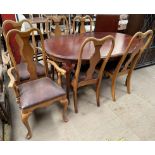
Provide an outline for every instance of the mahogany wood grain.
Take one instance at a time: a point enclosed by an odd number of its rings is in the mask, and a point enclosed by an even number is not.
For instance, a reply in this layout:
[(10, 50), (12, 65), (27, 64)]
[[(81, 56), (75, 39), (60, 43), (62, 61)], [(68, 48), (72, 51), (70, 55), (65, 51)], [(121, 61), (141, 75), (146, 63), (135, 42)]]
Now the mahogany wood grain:
[[(45, 45), (46, 52), (49, 57), (61, 62), (68, 62), (77, 61), (79, 52), (80, 52), (80, 48), (84, 40), (89, 37), (94, 37), (99, 39), (108, 35), (112, 35), (114, 37), (115, 41), (115, 46), (113, 51), (111, 57), (117, 57), (123, 55), (123, 53), (128, 45), (129, 42), (132, 37), (132, 36), (126, 34), (118, 33), (99, 32), (92, 32), (94, 33), (89, 33), (72, 35), (56, 37), (50, 38), (52, 39), (47, 39), (44, 41)], [(93, 44), (89, 43), (84, 50), (82, 57), (82, 60), (89, 60), (92, 55), (94, 52)], [(107, 56), (107, 52), (109, 47), (110, 47), (110, 42), (108, 42), (102, 47), (101, 52), (101, 57), (104, 58)], [(136, 39), (134, 43), (133, 44), (133, 48), (136, 43)], [(128, 52), (131, 53), (132, 51), (132, 47), (131, 50)]]

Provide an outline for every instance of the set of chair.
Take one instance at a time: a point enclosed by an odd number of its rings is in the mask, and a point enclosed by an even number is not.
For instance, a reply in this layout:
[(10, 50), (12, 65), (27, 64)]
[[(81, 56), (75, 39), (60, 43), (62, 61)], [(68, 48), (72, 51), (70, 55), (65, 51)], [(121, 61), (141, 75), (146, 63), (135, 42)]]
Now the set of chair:
[[(42, 33), (38, 28), (33, 28), (31, 22), (25, 20), (18, 23), (11, 21), (5, 21), (3, 24), (3, 34), (5, 38), (8, 52), (7, 54), (10, 58), (10, 67), (7, 72), (10, 78), (9, 87), (13, 87), (15, 91), (17, 102), (21, 110), (21, 115), (22, 121), (28, 131), (26, 138), (32, 138), (32, 132), (28, 123), (28, 119), (32, 112), (36, 109), (48, 106), (59, 101), (63, 106), (63, 114), (62, 112), (63, 119), (66, 123), (68, 120), (66, 114), (67, 109), (68, 105), (68, 100), (66, 96), (66, 93), (61, 86), (62, 81), (61, 80), (63, 75), (65, 78), (66, 71), (59, 66), (55, 61), (49, 60), (45, 50), (44, 43), (44, 38)], [(113, 101), (116, 101), (115, 94), (116, 77), (126, 74), (127, 75), (126, 84), (127, 88), (127, 92), (130, 93), (130, 83), (132, 74), (135, 66), (138, 60), (143, 52), (149, 45), (152, 39), (153, 34), (152, 30), (148, 30), (146, 33), (138, 32), (133, 36), (128, 45), (123, 55), (120, 59), (117, 65), (112, 68), (106, 68), (115, 45), (115, 41), (113, 36), (107, 36), (101, 39), (90, 37), (85, 40), (81, 46), (77, 64), (75, 69), (75, 73), (73, 78), (71, 84), (73, 88), (74, 104), (74, 108), (76, 113), (78, 112), (77, 95), (78, 88), (87, 85), (96, 85), (96, 94), (97, 106), (100, 106), (99, 97), (100, 99), (100, 91), (101, 83), (103, 75), (110, 77), (112, 80), (112, 86), (111, 90)], [(89, 42), (94, 47), (95, 51), (93, 55), (89, 61), (90, 63), (86, 70), (84, 75), (81, 71), (82, 62), (81, 58), (85, 47)], [(51, 29), (50, 22), (56, 22), (54, 32), (57, 37), (61, 34), (61, 30), (58, 23), (62, 20), (65, 24), (67, 22), (65, 17), (62, 16), (58, 18), (48, 17), (46, 25), (46, 31), (49, 37), (53, 34), (49, 28), (50, 27)], [(101, 59), (100, 50), (105, 43), (110, 41), (111, 43), (108, 54), (105, 59)], [(77, 19), (82, 21), (80, 30), (81, 34), (86, 32), (83, 22), (87, 19), (92, 19), (88, 16), (84, 17), (76, 17), (73, 22), (73, 31), (75, 34), (74, 24)], [(51, 73), (49, 69), (49, 64), (53, 66), (57, 72), (57, 83), (51, 79)], [(23, 22), (28, 22), (31, 28), (25, 32), (21, 32), (20, 29)], [(40, 37), (40, 47), (35, 46), (37, 45), (34, 34), (37, 32)], [(38, 61), (38, 50), (41, 51), (42, 61)], [(138, 40), (136, 45), (133, 48), (133, 42), (135, 39)], [(135, 51), (129, 54), (129, 52), (132, 48)], [(68, 33), (68, 24), (66, 27), (66, 31), (63, 31)]]
[[(99, 100), (101, 83), (103, 75), (104, 75), (111, 78), (112, 79), (111, 92), (113, 101), (116, 101), (115, 92), (115, 90), (116, 80), (118, 76), (127, 75), (126, 81), (125, 85), (127, 86), (127, 91), (130, 95), (131, 89), (131, 77), (136, 64), (140, 57), (144, 51), (150, 44), (153, 36), (153, 31), (149, 29), (146, 33), (138, 32), (133, 36), (123, 54), (117, 64), (110, 67), (108, 67), (107, 63), (108, 63), (112, 52), (114, 48), (115, 44), (114, 38), (111, 36), (107, 36), (101, 39), (99, 39), (91, 37), (86, 39), (81, 46), (80, 52), (75, 73), (75, 76), (72, 82), (73, 89), (74, 95), (74, 105), (76, 114), (78, 112), (77, 101), (77, 89), (86, 85), (89, 85), (96, 84), (96, 96), (97, 106), (101, 106)], [(89, 61), (89, 66), (87, 70), (85, 70), (85, 74), (81, 73), (80, 72), (81, 65), (82, 63), (81, 59), (84, 48), (87, 44), (89, 42), (93, 42), (93, 47), (94, 45), (95, 50), (94, 54), (91, 57)], [(104, 45), (107, 41), (111, 41), (111, 45), (109, 49), (109, 51), (106, 57), (106, 59), (102, 60), (100, 54), (100, 50)], [(136, 45), (133, 44), (134, 40), (138, 40)], [(130, 54), (129, 55), (130, 50), (131, 50), (135, 51)]]
[[(85, 33), (86, 31), (88, 32), (92, 32), (92, 28), (94, 24), (92, 19), (89, 15), (83, 16), (85, 17), (77, 16), (73, 18), (75, 19), (73, 19), (71, 28), (69, 28), (69, 23), (66, 16), (62, 15), (64, 16), (53, 16), (47, 17), (47, 20), (45, 24), (45, 33), (49, 34), (48, 35), (48, 39), (49, 38), (52, 36), (56, 36), (72, 34), (81, 33)], [(53, 28), (53, 33), (51, 29), (51, 28)], [(87, 22), (87, 26), (86, 24)]]

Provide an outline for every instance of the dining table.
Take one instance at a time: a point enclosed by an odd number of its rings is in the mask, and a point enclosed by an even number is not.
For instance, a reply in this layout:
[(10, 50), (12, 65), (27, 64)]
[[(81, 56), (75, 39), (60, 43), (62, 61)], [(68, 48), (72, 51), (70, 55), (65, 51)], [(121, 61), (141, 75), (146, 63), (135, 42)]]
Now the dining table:
[[(78, 60), (80, 49), (81, 46), (85, 39), (89, 37), (102, 38), (108, 35), (112, 35), (114, 37), (115, 41), (115, 46), (111, 55), (110, 59), (114, 59), (119, 57), (122, 56), (130, 41), (132, 37), (131, 35), (123, 34), (123, 33), (103, 32), (90, 32), (92, 33), (77, 34), (60, 36), (58, 37), (51, 37), (50, 39), (46, 39), (44, 40), (45, 50), (47, 55), (49, 59), (54, 60), (54, 61), (63, 63), (63, 67), (66, 71), (66, 89), (67, 97), (69, 100), (70, 82), (71, 82), (70, 75), (74, 65), (72, 64), (76, 64)], [(94, 52), (94, 48), (91, 43), (91, 46), (86, 46), (83, 53), (82, 58), (83, 61), (89, 61)], [(107, 55), (110, 47), (111, 42), (106, 42), (104, 46), (101, 49), (100, 54), (102, 59), (106, 58)], [(134, 50), (134, 45), (137, 43), (136, 39), (133, 43), (133, 49), (131, 46), (129, 53), (132, 53)]]

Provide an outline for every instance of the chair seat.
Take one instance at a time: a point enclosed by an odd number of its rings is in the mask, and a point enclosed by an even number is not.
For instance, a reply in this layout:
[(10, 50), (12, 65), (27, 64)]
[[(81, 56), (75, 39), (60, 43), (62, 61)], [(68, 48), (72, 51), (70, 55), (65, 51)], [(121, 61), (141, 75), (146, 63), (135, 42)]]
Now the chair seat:
[(44, 77), (39, 79), (27, 82), (20, 85), (19, 84), (20, 101), (20, 107), (23, 109), (29, 108), (35, 105), (37, 105), (43, 102), (48, 101), (52, 99), (54, 99), (61, 96), (66, 95), (66, 93), (62, 88), (62, 87), (57, 84), (49, 78), (48, 77)]
[[(27, 64), (25, 63), (21, 63), (17, 65), (17, 69), (19, 74), (20, 80), (21, 81), (28, 80), (30, 78), (30, 74), (27, 69)], [(40, 63), (36, 62), (37, 75), (40, 76), (41, 76), (45, 75), (45, 71), (44, 66)]]

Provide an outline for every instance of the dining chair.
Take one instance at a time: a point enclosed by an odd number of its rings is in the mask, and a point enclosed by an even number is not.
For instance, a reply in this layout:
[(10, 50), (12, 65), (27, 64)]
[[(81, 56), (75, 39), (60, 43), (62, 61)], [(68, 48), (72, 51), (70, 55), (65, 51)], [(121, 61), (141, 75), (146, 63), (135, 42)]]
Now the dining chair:
[[(21, 82), (24, 82), (29, 80), (30, 76), (28, 71), (27, 70), (26, 64), (23, 56), (20, 52), (19, 50), (19, 46), (14, 36), (11, 36), (10, 40), (10, 44), (15, 47), (13, 51), (12, 50), (8, 51), (7, 55), (8, 55), (7, 59), (10, 61), (11, 60), (10, 66), (16, 66), (16, 67), (18, 70), (19, 74), (19, 78)], [(23, 23), (28, 23), (31, 29), (32, 27), (31, 23), (27, 20), (23, 20), (19, 22), (15, 22), (11, 20), (5, 20), (3, 24), (3, 34), (6, 41), (6, 37), (9, 31), (13, 29), (21, 30)], [(37, 70), (37, 72), (40, 77), (45, 76), (44, 67), (40, 62), (39, 63), (37, 57), (38, 59), (37, 52), (38, 50), (41, 51), (40, 47), (36, 47), (36, 44), (34, 36), (33, 38), (34, 33), (33, 31), (31, 35), (32, 39), (32, 43), (34, 51), (34, 60)]]
[[(74, 77), (71, 83), (72, 87), (73, 87), (74, 105), (75, 113), (78, 113), (77, 100), (77, 92), (78, 88), (88, 85), (96, 85), (96, 94), (97, 106), (100, 106), (99, 98), (100, 94), (100, 88), (103, 72), (108, 61), (110, 57), (114, 47), (114, 38), (110, 35), (103, 38), (99, 39), (92, 37), (87, 38), (82, 44), (80, 50), (77, 65)], [(89, 48), (89, 50), (93, 49), (94, 51), (94, 52), (90, 54), (89, 66), (86, 72), (85, 73), (81, 72), (82, 58), (83, 53), (87, 53)], [(106, 51), (102, 51), (102, 47), (108, 42), (110, 42), (109, 50), (107, 55), (105, 59), (103, 60), (101, 57), (101, 56), (100, 52), (104, 52)], [(95, 68), (96, 70), (97, 64), (100, 62), (102, 64), (100, 69), (99, 72), (96, 72)], [(86, 49), (88, 50), (85, 50)]]
[[(13, 87), (15, 91), (17, 100), (17, 102), (19, 105), (21, 112), (21, 118), (23, 123), (27, 129), (28, 131), (26, 138), (28, 139), (32, 137), (32, 132), (29, 125), (28, 120), (29, 117), (33, 111), (39, 108), (46, 107), (58, 101), (64, 106), (63, 111), (63, 119), (66, 123), (68, 120), (66, 116), (66, 112), (68, 104), (68, 101), (66, 97), (66, 92), (62, 89), (61, 84), (61, 75), (65, 75), (66, 71), (58, 67), (55, 62), (48, 60), (47, 61), (47, 57), (45, 53), (44, 43), (44, 39), (42, 34), (40, 30), (36, 28), (33, 28), (25, 32), (23, 32), (14, 29), (9, 31), (6, 37), (6, 41), (8, 50), (10, 52), (10, 56), (13, 57), (13, 53), (16, 49), (18, 45), (18, 50), (21, 54), (23, 57), (26, 64), (27, 71), (28, 71), (30, 76), (30, 80), (28, 82), (22, 83), (21, 82), (19, 78), (19, 74), (18, 66), (15, 60), (16, 59), (12, 59), (14, 62), (15, 66), (9, 68), (7, 72), (10, 78), (10, 80), (9, 87)], [(36, 66), (33, 60), (34, 49), (29, 41), (31, 34), (36, 32), (39, 34), (41, 42), (41, 50), (43, 55), (44, 69), (46, 76), (41, 78), (38, 77), (37, 70)], [(48, 75), (48, 63), (52, 64), (54, 66), (58, 73), (58, 83), (56, 83), (49, 78)], [(15, 41), (13, 45), (12, 43), (12, 37), (13, 37)]]
[(117, 32), (118, 28), (118, 26), (120, 15), (107, 15), (103, 14), (105, 15), (98, 15), (100, 14), (96, 15), (96, 19), (95, 30), (93, 31), (98, 32)]
[[(105, 74), (106, 76), (111, 78), (112, 79), (111, 92), (113, 101), (116, 101), (115, 92), (116, 80), (118, 76), (127, 75), (126, 82), (127, 89), (127, 93), (129, 93), (130, 95), (131, 89), (131, 80), (132, 74), (137, 62), (141, 56), (143, 52), (150, 44), (153, 36), (153, 32), (152, 30), (148, 30), (148, 31), (144, 33), (140, 32), (138, 32), (133, 36), (123, 54), (118, 63), (114, 66), (110, 68), (106, 68), (105, 70)], [(133, 51), (132, 52), (132, 53), (129, 52)], [(135, 42), (136, 40), (136, 44)]]
[(69, 26), (68, 21), (66, 17), (67, 16), (49, 16), (51, 17), (47, 17), (47, 20), (45, 26), (45, 30), (47, 34), (48, 38), (51, 38), (51, 36), (55, 36), (68, 35), (69, 33)]
[(79, 16), (74, 17), (73, 22), (72, 30), (73, 28), (73, 34), (77, 33), (76, 29), (77, 27), (76, 22), (79, 21), (80, 21), (80, 26), (78, 26), (79, 30), (79, 32), (80, 34), (88, 32), (88, 30), (86, 30), (85, 23), (88, 22), (89, 22), (88, 28), (89, 26), (89, 31), (92, 32), (93, 21), (91, 17), (88, 15), (87, 15), (83, 17)]
[[(16, 22), (11, 20), (7, 20), (3, 22), (2, 28), (3, 30), (3, 35), (6, 42), (6, 36), (9, 30), (14, 29), (22, 30), (23, 26), (27, 27), (25, 29), (24, 27), (24, 32), (27, 29), (33, 28), (33, 27), (30, 21), (25, 19), (21, 20), (20, 22)], [(32, 33), (31, 38), (32, 36), (32, 43), (35, 50), (34, 57), (38, 63), (38, 58), (42, 56), (38, 54), (39, 49), (40, 48), (36, 46), (35, 36), (36, 35)], [(9, 63), (10, 66), (11, 64), (10, 59), (8, 53), (9, 52), (5, 52), (5, 54), (3, 54), (3, 58), (6, 65), (7, 64)], [(18, 54), (17, 56), (16, 54), (17, 58), (15, 59), (18, 59)]]
[[(57, 16), (48, 16), (45, 24), (45, 31), (47, 35), (48, 39), (49, 39), (53, 36), (58, 37), (62, 35), (68, 35), (69, 33), (69, 26), (68, 21), (66, 17), (67, 16), (59, 15)], [(53, 76), (53, 80), (54, 78), (55, 72), (53, 66), (51, 66), (51, 71)], [(58, 65), (61, 66), (62, 66), (62, 64), (57, 62)]]
[[(13, 51), (9, 50), (7, 52), (9, 53), (7, 54), (9, 57), (10, 67), (15, 67), (15, 65), (17, 70), (18, 70), (19, 75), (19, 79), (20, 83), (24, 83), (30, 80), (30, 75), (28, 71), (27, 70), (27, 64), (26, 64), (22, 54), (20, 53), (19, 49), (19, 45), (18, 45), (14, 36), (11, 36), (10, 40), (10, 44), (15, 47)], [(9, 31), (13, 29), (21, 30), (23, 23), (26, 23), (30, 25), (31, 27), (31, 25), (28, 20), (23, 20), (20, 22), (15, 22), (11, 20), (5, 20), (3, 24), (3, 34), (6, 41), (6, 37)], [(40, 63), (36, 61), (38, 59), (34, 59), (35, 61), (34, 60), (37, 69), (37, 73), (39, 77), (41, 77), (45, 76), (44, 66)], [(35, 54), (35, 47), (34, 49), (34, 56)], [(31, 41), (34, 43), (34, 40)], [(17, 98), (17, 93), (16, 96)]]

